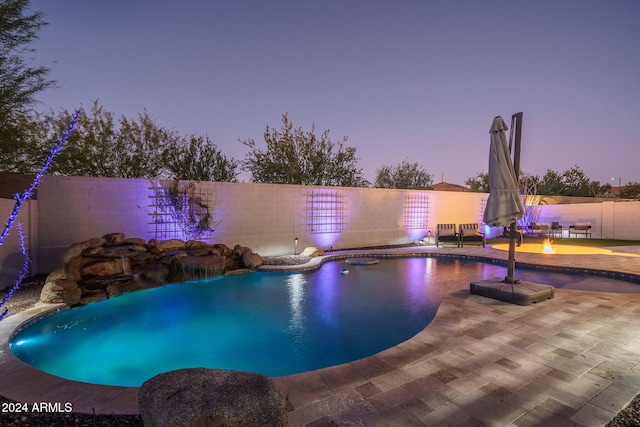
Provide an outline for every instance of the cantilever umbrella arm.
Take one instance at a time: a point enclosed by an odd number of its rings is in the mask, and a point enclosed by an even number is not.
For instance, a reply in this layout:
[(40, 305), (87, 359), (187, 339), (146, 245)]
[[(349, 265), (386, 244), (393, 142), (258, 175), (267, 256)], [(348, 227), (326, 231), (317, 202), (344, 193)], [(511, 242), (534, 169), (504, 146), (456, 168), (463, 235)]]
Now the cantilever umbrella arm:
[[(520, 166), (521, 138), (521, 129), (523, 113), (519, 112), (512, 116), (512, 127), (511, 129), (513, 132), (515, 120), (515, 137), (513, 149), (514, 158), (513, 163), (516, 181), (517, 184), (519, 180)], [(510, 223), (509, 242), (508, 273), (504, 280), (505, 283), (514, 284), (519, 283), (519, 280), (514, 277), (515, 263), (515, 255), (516, 239), (518, 238), (517, 223), (517, 222)]]

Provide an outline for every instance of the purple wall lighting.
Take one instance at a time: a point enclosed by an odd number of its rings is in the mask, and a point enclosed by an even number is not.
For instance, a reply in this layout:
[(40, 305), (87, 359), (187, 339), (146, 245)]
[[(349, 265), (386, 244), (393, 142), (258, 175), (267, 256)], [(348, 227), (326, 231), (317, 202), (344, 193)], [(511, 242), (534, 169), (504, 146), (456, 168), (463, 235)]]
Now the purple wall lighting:
[(210, 194), (209, 187), (202, 188), (201, 184), (191, 181), (177, 181), (173, 182), (155, 181), (151, 190), (150, 215), (152, 219), (152, 233), (156, 239), (161, 240), (171, 239), (194, 240), (207, 240), (213, 237), (214, 227), (220, 224), (215, 219), (215, 210), (219, 202), (215, 194)]
[(347, 202), (343, 192), (339, 190), (327, 189), (317, 189), (313, 190), (309, 190), (306, 195), (306, 221), (305, 228), (315, 244), (324, 248), (333, 246), (344, 230), (346, 222)]
[(479, 218), (480, 218), (478, 222), (481, 230), (484, 234), (486, 239), (490, 239), (495, 237), (503, 232), (501, 227), (496, 228), (488, 225), (483, 222), (484, 212), (486, 207), (487, 199), (485, 196), (481, 200)]
[(404, 208), (404, 226), (408, 237), (413, 240), (418, 240), (427, 236), (428, 230), (429, 204), (429, 195), (420, 193), (413, 193), (406, 196)]

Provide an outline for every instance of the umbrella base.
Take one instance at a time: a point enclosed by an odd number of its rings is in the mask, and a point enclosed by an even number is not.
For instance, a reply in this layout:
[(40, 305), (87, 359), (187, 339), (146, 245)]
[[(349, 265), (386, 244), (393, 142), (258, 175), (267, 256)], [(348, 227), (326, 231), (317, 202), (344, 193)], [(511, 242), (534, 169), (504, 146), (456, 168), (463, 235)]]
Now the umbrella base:
[(550, 285), (538, 284), (530, 282), (520, 281), (515, 284), (505, 283), (503, 279), (497, 278), (470, 283), (470, 293), (510, 303), (524, 306), (545, 301), (554, 297), (554, 287)]

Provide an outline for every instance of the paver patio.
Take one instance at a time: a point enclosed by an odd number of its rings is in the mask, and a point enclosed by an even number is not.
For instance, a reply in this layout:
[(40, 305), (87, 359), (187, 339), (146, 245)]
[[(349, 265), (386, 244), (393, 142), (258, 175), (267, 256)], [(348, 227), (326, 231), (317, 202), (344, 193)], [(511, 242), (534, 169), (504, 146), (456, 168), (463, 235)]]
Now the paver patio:
[[(640, 294), (623, 294), (556, 289), (554, 299), (529, 306), (518, 306), (470, 294), (467, 288), (445, 297), (435, 319), (415, 337), (377, 355), (342, 365), (274, 379), (287, 399), (290, 425), (420, 426), (457, 425), (517, 426), (566, 425), (601, 426), (611, 420), (640, 391)], [(0, 322), (0, 394), (21, 402), (48, 401), (73, 402), (74, 411), (92, 413), (137, 413), (137, 388), (99, 386), (72, 382), (53, 377), (15, 359), (8, 349), (8, 335), (30, 314), (23, 312)], [(614, 271), (640, 275), (640, 256), (517, 254), (517, 262), (531, 264)], [(486, 247), (438, 248), (428, 246), (386, 250), (372, 250), (352, 252), (360, 254), (403, 253), (457, 254), (506, 260), (507, 253)], [(640, 246), (618, 248), (622, 251), (640, 253)]]

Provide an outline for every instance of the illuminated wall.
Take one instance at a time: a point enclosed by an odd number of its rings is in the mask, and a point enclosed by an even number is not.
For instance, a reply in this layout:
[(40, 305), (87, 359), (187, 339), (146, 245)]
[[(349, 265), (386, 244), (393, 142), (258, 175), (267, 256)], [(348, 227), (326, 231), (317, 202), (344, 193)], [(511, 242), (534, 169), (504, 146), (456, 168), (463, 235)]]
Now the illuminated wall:
[[(434, 236), (437, 223), (481, 223), (487, 195), (483, 193), (470, 193), (335, 187), (202, 182), (197, 185), (212, 201), (212, 214), (219, 223), (206, 241), (226, 244), (232, 247), (237, 244), (248, 246), (264, 256), (294, 253), (294, 239), (299, 238), (298, 250), (311, 246), (338, 249), (407, 243), (427, 236), (430, 230)], [(113, 232), (122, 232), (131, 237), (154, 238), (157, 231), (151, 215), (154, 195), (153, 184), (151, 180), (46, 176), (40, 185), (36, 201), (31, 201), (21, 214), (34, 261), (33, 272), (46, 273), (59, 266), (60, 256), (71, 244)], [(576, 222), (591, 222), (594, 237), (640, 240), (640, 202), (617, 203), (608, 201), (603, 203), (542, 205), (540, 221), (558, 221), (566, 227)], [(19, 248), (13, 236), (0, 247), (0, 288), (7, 286), (1, 281), (2, 275), (11, 275), (20, 267)], [(18, 182), (0, 173), (0, 214), (11, 212), (14, 201), (8, 198), (7, 182)]]
[(423, 239), (429, 232), (429, 210), (430, 194), (423, 192), (414, 192), (406, 195), (404, 209), (404, 227), (409, 238), (413, 240)]
[[(198, 191), (208, 194), (207, 198), (218, 200), (213, 209), (214, 220), (220, 221), (206, 241), (226, 244), (232, 247), (237, 244), (248, 246), (263, 255), (293, 254), (295, 237), (299, 239), (299, 251), (308, 246), (338, 249), (406, 243), (426, 237), (430, 230), (435, 234), (435, 225), (440, 222), (455, 223), (480, 222), (483, 194), (363, 188), (282, 185), (268, 184), (199, 182)], [(151, 216), (157, 184), (152, 180), (79, 177), (46, 176), (39, 187), (37, 217), (34, 228), (38, 243), (34, 246), (38, 272), (47, 272), (58, 266), (60, 256), (71, 244), (113, 232), (122, 232), (131, 237), (156, 238), (159, 226)]]
[(320, 247), (332, 247), (337, 241), (343, 232), (348, 223), (348, 206), (345, 192), (339, 189), (320, 188), (322, 189), (309, 189), (306, 191), (305, 216), (305, 233), (310, 236), (316, 245)]

